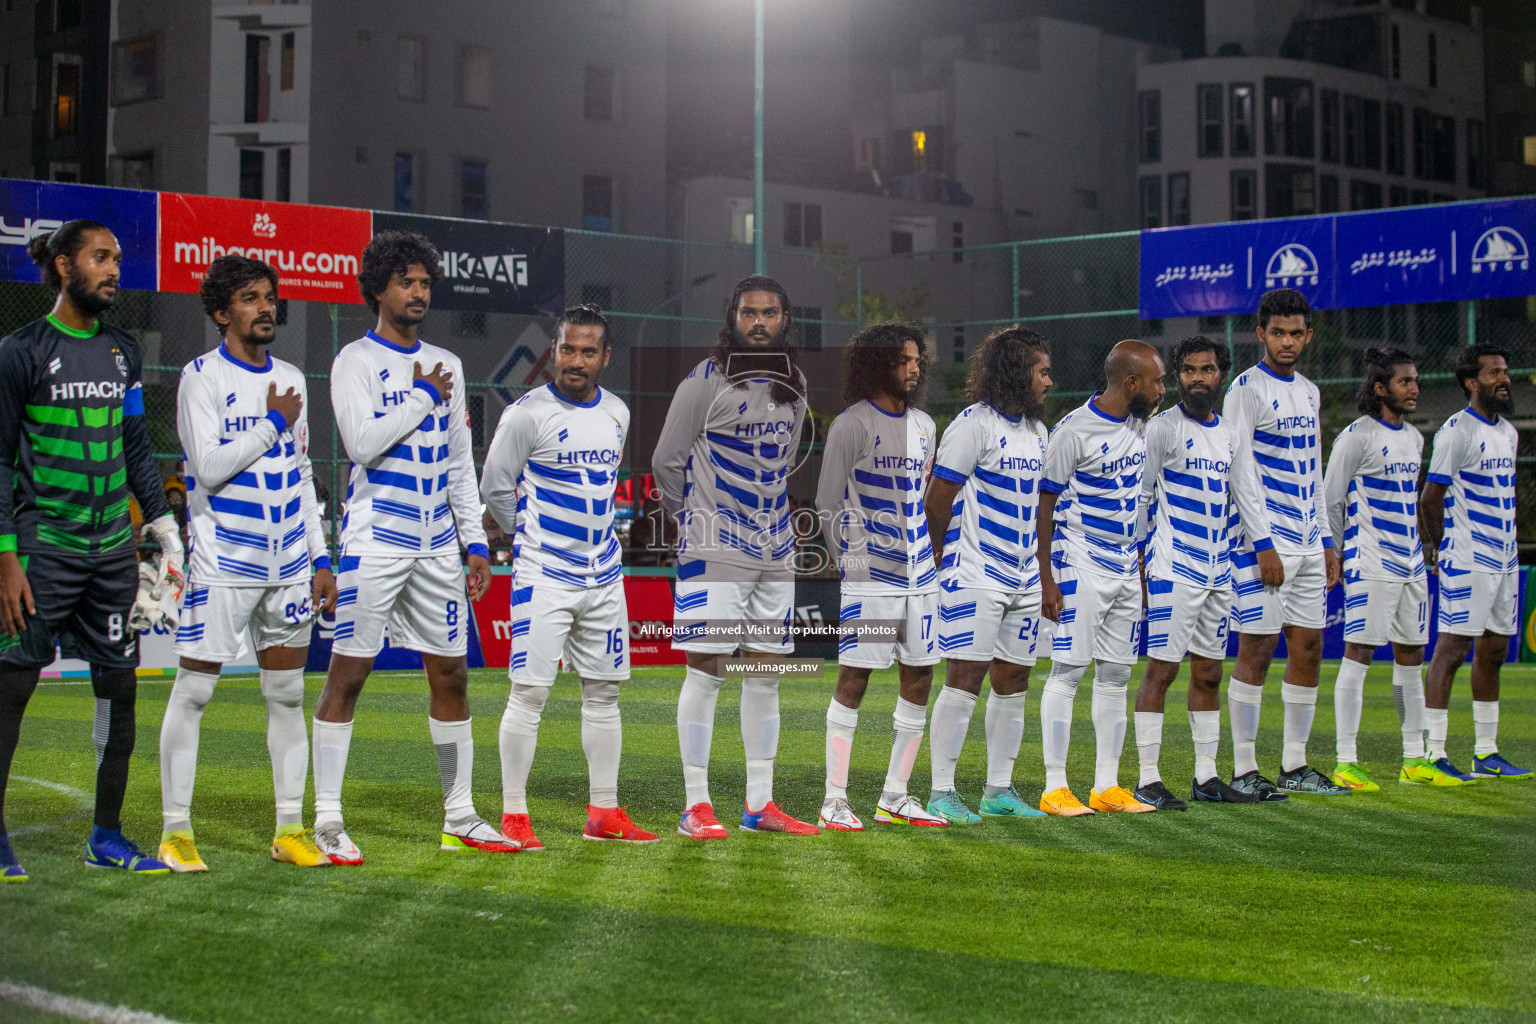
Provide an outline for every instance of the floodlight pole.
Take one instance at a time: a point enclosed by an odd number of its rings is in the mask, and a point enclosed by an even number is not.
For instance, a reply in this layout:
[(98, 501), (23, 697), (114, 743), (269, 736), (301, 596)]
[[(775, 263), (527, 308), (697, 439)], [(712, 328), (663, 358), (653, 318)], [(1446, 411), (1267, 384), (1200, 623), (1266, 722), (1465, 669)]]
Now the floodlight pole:
[(754, 87), (754, 211), (753, 222), (754, 274), (766, 275), (766, 254), (764, 244), (764, 136), (763, 120), (764, 98), (764, 42), (765, 0), (755, 0)]

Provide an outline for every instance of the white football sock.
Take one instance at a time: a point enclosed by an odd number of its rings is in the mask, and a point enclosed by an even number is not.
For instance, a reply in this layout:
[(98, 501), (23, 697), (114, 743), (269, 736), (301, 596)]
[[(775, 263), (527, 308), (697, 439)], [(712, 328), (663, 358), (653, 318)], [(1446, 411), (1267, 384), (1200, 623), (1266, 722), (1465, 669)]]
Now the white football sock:
[(744, 677), (740, 705), (740, 722), (746, 760), (746, 809), (751, 813), (760, 812), (773, 798), (773, 772), (780, 730), (778, 676), (749, 676)]
[(1046, 774), (1045, 793), (1067, 786), (1066, 763), (1069, 751), (1074, 697), (1079, 683), (1087, 667), (1054, 663), (1043, 689), (1040, 703), (1041, 707), (1043, 759)]
[(1091, 709), (1096, 738), (1096, 759), (1094, 788), (1101, 793), (1118, 786), (1118, 770), (1127, 724), (1127, 691), (1132, 667), (1127, 665), (1098, 663), (1093, 684)]
[(267, 741), (273, 774), (277, 827), (301, 824), (309, 759), (307, 726), (303, 711), (304, 669), (298, 668), (287, 670), (259, 670), (260, 685), (267, 704)]
[(1234, 677), (1229, 679), (1228, 690), (1230, 728), (1234, 747), (1234, 760), (1233, 777), (1237, 778), (1257, 769), (1256, 744), (1262, 701), (1262, 687), (1240, 682)]
[(825, 748), (826, 772), (825, 799), (846, 798), (851, 751), (858, 719), (858, 710), (844, 706), (833, 697), (826, 712), (826, 733)]
[(987, 778), (985, 795), (994, 796), (1012, 786), (1014, 769), (1024, 734), (1027, 690), (1006, 696), (993, 691), (988, 696), (984, 717), (987, 752)]
[(927, 708), (907, 701), (898, 696), (893, 719), (893, 743), (882, 795), (888, 802), (905, 794), (920, 746), (926, 722)]
[(541, 716), (550, 691), (549, 687), (513, 683), (498, 731), (498, 745), (502, 771), (503, 814), (527, 814), (527, 782), (535, 752)]
[(429, 716), (429, 731), (436, 750), (444, 796), (444, 819), (447, 826), (458, 826), (479, 819), (473, 804), (472, 783), (474, 755), (471, 719), (453, 722), (440, 721)]
[(931, 789), (935, 794), (954, 790), (956, 767), (965, 739), (978, 695), (947, 685), (942, 687), (934, 702), (930, 740), (931, 770)]
[(1424, 714), (1427, 737), (1427, 758), (1433, 762), (1446, 757), (1446, 745), (1448, 733), (1448, 709), (1441, 709), (1426, 706)]
[(1136, 711), (1134, 715), (1135, 728), (1140, 770), (1138, 788), (1160, 780), (1159, 761), (1164, 719), (1164, 713)]
[(1307, 760), (1306, 749), (1315, 714), (1317, 687), (1304, 687), (1282, 682), (1281, 693), (1284, 710), (1282, 771), (1293, 771), (1305, 765)]
[(1481, 701), (1474, 700), (1472, 704), (1475, 740), (1474, 755), (1478, 757), (1484, 757), (1497, 752), (1497, 731), (1499, 716), (1499, 700)]
[(353, 726), (353, 721), (335, 723), (321, 720), (317, 717), (312, 720), (313, 738), (313, 767), (315, 790), (315, 825), (317, 829), (327, 825), (339, 826), (342, 821), (341, 795)]
[(581, 739), (589, 770), (589, 803), (596, 808), (613, 808), (618, 806), (617, 786), (622, 744), (622, 722), (618, 704), (619, 682), (607, 680), (582, 680)]
[(179, 668), (167, 705), (160, 734), (160, 754), (163, 824), (163, 830), (190, 830), (190, 808), (195, 781), (201, 717), (214, 692), (219, 676)]
[(1340, 663), (1335, 687), (1336, 751), (1337, 760), (1341, 763), (1354, 763), (1358, 760), (1357, 749), (1357, 739), (1362, 712), (1364, 683), (1369, 666), (1344, 657)]
[(709, 804), (708, 773), (714, 720), (719, 691), (723, 682), (722, 677), (712, 675), (690, 666), (685, 673), (678, 704), (677, 725), (686, 788), (685, 809), (700, 803)]
[(1394, 665), (1393, 672), (1394, 696), (1400, 718), (1404, 760), (1425, 757), (1424, 731), (1425, 721), (1425, 697), (1421, 665)]
[(1220, 710), (1188, 712), (1195, 753), (1194, 777), (1196, 782), (1202, 784), (1217, 776), (1216, 758), (1219, 744), (1220, 724)]

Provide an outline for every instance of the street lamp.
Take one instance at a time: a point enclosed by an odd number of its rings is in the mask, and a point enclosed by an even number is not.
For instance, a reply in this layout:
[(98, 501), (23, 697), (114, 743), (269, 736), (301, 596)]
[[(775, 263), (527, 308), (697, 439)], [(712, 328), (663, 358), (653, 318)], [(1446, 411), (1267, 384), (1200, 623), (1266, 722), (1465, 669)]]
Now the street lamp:
[(764, 219), (764, 136), (763, 119), (764, 97), (764, 42), (765, 0), (755, 0), (754, 85), (754, 211), (753, 224), (754, 274), (766, 275), (766, 256), (763, 231)]

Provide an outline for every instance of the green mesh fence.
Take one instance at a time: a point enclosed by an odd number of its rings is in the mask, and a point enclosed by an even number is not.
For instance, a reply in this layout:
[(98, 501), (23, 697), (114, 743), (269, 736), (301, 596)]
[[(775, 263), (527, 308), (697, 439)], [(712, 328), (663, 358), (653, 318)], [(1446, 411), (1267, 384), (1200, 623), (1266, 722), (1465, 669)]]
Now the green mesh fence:
[[(1014, 322), (1027, 323), (1052, 341), (1056, 388), (1048, 408), (1051, 422), (1102, 384), (1103, 357), (1116, 341), (1134, 336), (1166, 350), (1195, 332), (1229, 343), (1237, 370), (1257, 362), (1259, 349), (1252, 316), (1143, 321), (1137, 317), (1138, 236), (1125, 232), (861, 258), (834, 246), (769, 250), (769, 273), (785, 285), (794, 306), (813, 406), (820, 429), (841, 409), (839, 351), (861, 324), (898, 317), (928, 325), (938, 364), (928, 406), (941, 426), (965, 404), (961, 393), (969, 354), (989, 331)], [(623, 473), (643, 475), (675, 385), (715, 342), (731, 287), (753, 269), (750, 246), (567, 230), (565, 248), (566, 301), (594, 302), (608, 311), (614, 323), (612, 357), (602, 384), (628, 401), (633, 409), (632, 440)], [(1389, 344), (1416, 354), (1424, 386), (1415, 422), (1428, 435), (1464, 402), (1450, 374), (1459, 349), (1477, 340), (1508, 349), (1517, 374), (1515, 425), (1521, 428), (1519, 514), (1521, 545), (1536, 545), (1536, 502), (1531, 465), (1536, 459), (1536, 419), (1521, 418), (1536, 377), (1536, 298), (1465, 303), (1430, 303), (1320, 312), (1301, 368), (1322, 386), (1327, 442), (1356, 416), (1353, 394), (1365, 348)], [(461, 357), (476, 455), (482, 458), (505, 404), (542, 381), (552, 324), (537, 317), (433, 310), (422, 336)], [(182, 365), (218, 344), (196, 296), (125, 291), (106, 318), (136, 333), (145, 349), (145, 402), (157, 455), (167, 476), (181, 455), (175, 420), (176, 385)], [(374, 325), (366, 306), (285, 302), (274, 353), (304, 369), (310, 382), (309, 417), (317, 484), (334, 532), (349, 467), (331, 421), (328, 373), (335, 352)], [(0, 283), (0, 336), (48, 312), (53, 297), (42, 286)], [(803, 471), (791, 489), (798, 500), (809, 501), (815, 474)]]

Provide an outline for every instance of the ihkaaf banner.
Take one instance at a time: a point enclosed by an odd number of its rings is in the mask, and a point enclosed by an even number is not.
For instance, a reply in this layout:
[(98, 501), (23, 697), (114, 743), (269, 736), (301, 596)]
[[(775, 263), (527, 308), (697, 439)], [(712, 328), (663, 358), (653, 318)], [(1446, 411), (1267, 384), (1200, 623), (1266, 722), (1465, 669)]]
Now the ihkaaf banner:
[(373, 231), (402, 230), (419, 232), (429, 238), (442, 254), (443, 279), (433, 290), (433, 308), (559, 317), (565, 306), (563, 229), (380, 212), (373, 215)]
[(153, 290), (156, 286), (156, 253), (157, 193), (151, 192), (63, 183), (0, 179), (0, 280), (30, 283), (40, 282), (40, 271), (27, 254), (27, 245), (33, 237), (51, 232), (70, 219), (89, 218), (112, 229), (124, 253), (120, 282), (122, 289)]
[(197, 293), (207, 267), (217, 257), (230, 253), (261, 259), (278, 269), (281, 298), (336, 303), (362, 303), (356, 279), (361, 252), (372, 236), (372, 213), (362, 210), (167, 193), (160, 194), (160, 291)]

